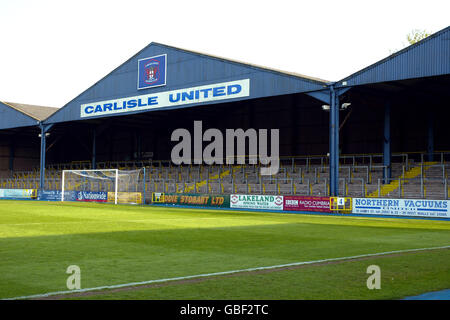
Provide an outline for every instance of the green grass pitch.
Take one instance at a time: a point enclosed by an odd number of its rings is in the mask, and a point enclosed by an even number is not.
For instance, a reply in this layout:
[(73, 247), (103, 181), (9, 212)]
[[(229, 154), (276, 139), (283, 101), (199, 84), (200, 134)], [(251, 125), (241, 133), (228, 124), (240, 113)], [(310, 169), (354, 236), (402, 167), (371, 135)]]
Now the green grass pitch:
[[(81, 289), (260, 267), (411, 249), (450, 246), (450, 221), (438, 221), (411, 219), (337, 216), (193, 209), (185, 209), (169, 207), (133, 206), (90, 203), (14, 201), (2, 200), (0, 204), (0, 299), (20, 297), (68, 290), (65, 284), (69, 275), (65, 271), (70, 264), (81, 267)], [(230, 275), (207, 277), (193, 281), (171, 281), (152, 286), (137, 286), (118, 291), (104, 290), (81, 296), (67, 295), (59, 298), (76, 299), (397, 299), (426, 292), (450, 288), (450, 249), (435, 249), (327, 263), (308, 265), (296, 268), (278, 269), (262, 272), (246, 272)], [(378, 265), (381, 270), (381, 289), (369, 290), (365, 284), (369, 276), (366, 272), (369, 265)]]

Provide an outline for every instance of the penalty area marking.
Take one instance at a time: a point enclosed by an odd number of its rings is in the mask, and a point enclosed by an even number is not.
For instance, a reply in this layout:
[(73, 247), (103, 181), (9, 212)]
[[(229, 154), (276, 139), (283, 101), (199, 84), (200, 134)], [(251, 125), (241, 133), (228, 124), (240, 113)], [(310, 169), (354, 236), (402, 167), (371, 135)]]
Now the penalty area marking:
[(79, 293), (83, 293), (104, 290), (108, 290), (152, 284), (159, 283), (184, 280), (205, 278), (217, 276), (266, 270), (314, 264), (341, 261), (350, 260), (362, 258), (379, 256), (403, 253), (423, 251), (443, 249), (449, 249), (450, 245), (446, 246), (423, 248), (409, 249), (383, 252), (379, 253), (366, 254), (344, 257), (323, 259), (319, 260), (298, 262), (269, 266), (241, 269), (219, 272), (194, 275), (169, 278), (150, 280), (146, 281), (96, 287), (81, 289), (50, 292), (48, 293), (0, 299), (3, 300), (12, 300), (35, 299), (44, 298), (52, 296)]

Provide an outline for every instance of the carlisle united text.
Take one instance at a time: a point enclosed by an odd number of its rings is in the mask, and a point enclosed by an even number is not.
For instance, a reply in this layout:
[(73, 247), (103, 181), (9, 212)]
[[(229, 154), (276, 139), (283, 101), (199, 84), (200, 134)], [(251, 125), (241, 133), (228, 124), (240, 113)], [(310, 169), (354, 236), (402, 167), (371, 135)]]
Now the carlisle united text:
[(215, 101), (249, 96), (249, 79), (215, 84), (207, 86), (203, 86), (171, 91), (159, 92), (150, 94), (131, 97), (114, 99), (105, 101), (94, 102), (81, 105), (81, 117), (85, 117), (98, 116), (110, 114), (138, 111), (183, 105), (197, 103), (203, 103)]

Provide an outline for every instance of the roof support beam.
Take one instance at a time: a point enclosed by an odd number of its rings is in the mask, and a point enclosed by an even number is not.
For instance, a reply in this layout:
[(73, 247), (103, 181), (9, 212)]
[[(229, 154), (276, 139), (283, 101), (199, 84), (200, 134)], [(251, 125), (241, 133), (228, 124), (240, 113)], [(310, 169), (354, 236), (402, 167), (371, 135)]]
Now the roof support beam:
[(46, 153), (46, 135), (53, 125), (54, 124), (45, 125), (41, 123), (39, 125), (41, 129), (41, 133), (40, 136), (41, 140), (40, 161), (40, 180), (39, 189), (44, 191), (45, 187), (45, 173)]
[(330, 112), (329, 129), (330, 139), (329, 137), (330, 171), (330, 196), (339, 196), (339, 162), (340, 150), (339, 145), (340, 137), (339, 139), (340, 119), (339, 120), (340, 103), (339, 96), (347, 92), (351, 87), (336, 89), (334, 84), (330, 84), (329, 89)]
[(324, 103), (329, 104), (330, 104), (330, 92), (328, 89), (325, 91), (320, 91), (308, 92), (304, 93)]
[(330, 196), (339, 196), (339, 98), (335, 90), (333, 84), (330, 87), (330, 110), (329, 129), (330, 137), (329, 141), (330, 159)]

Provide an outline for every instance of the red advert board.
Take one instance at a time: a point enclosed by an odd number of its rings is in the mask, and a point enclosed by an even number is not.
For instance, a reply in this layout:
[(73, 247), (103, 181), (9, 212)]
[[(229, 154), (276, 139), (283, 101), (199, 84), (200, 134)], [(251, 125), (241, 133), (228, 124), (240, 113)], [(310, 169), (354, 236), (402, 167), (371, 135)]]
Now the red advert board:
[(284, 196), (284, 210), (291, 211), (305, 211), (326, 212), (330, 212), (330, 197), (321, 197), (299, 196)]

